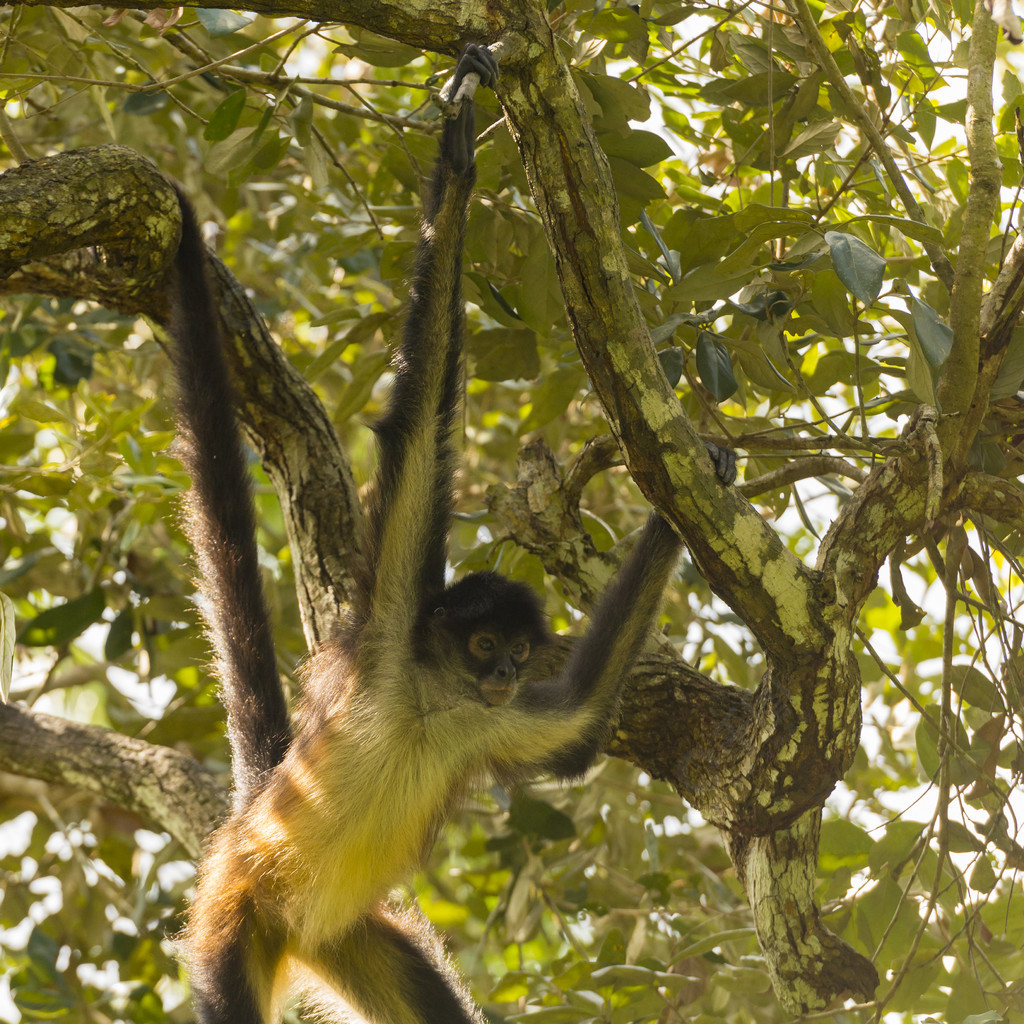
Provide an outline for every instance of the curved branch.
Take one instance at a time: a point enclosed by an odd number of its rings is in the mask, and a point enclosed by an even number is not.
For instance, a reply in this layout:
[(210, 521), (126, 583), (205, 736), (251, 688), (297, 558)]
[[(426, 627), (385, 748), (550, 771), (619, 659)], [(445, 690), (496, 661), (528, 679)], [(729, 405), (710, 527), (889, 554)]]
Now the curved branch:
[[(48, 157), (0, 174), (0, 246), (7, 270), (22, 267), (0, 283), (0, 290), (92, 299), (120, 312), (145, 315), (164, 325), (169, 315), (164, 276), (176, 249), (179, 226), (178, 203), (165, 177), (150, 161), (124, 146), (106, 146)], [(283, 356), (249, 297), (224, 265), (214, 257), (210, 262), (220, 285), (220, 306), (239, 402), (239, 413), (248, 441), (260, 457), (278, 493), (295, 561), (301, 612), (308, 642), (313, 647), (332, 630), (350, 591), (354, 553), (342, 539), (354, 537), (361, 512), (348, 461), (321, 402), (299, 372)]]
[[(464, 42), (493, 40), (501, 33), (496, 30), (497, 12), (480, 4), (468, 4), (460, 0), (375, 0), (371, 3), (361, 0), (246, 0), (245, 9), (272, 18), (294, 17), (325, 23), (338, 23), (365, 28), (415, 47), (456, 54)], [(118, 0), (105, 6), (147, 11), (167, 8), (166, 0)], [(191, 0), (185, 7), (232, 10), (238, 7), (234, 0)], [(26, 6), (42, 6), (62, 8), (81, 6), (80, 0), (26, 0)]]
[(784, 466), (743, 482), (737, 486), (742, 495), (750, 498), (778, 488), (787, 486), (800, 480), (827, 475), (837, 475), (846, 477), (859, 483), (864, 481), (868, 474), (863, 468), (852, 465), (845, 460), (834, 456), (822, 455), (795, 459)]
[(205, 836), (230, 808), (225, 788), (196, 759), (172, 749), (129, 737), (110, 730), (81, 724), (7, 704), (0, 704), (0, 770), (90, 792), (117, 806), (135, 812), (176, 838), (195, 859), (200, 855)]

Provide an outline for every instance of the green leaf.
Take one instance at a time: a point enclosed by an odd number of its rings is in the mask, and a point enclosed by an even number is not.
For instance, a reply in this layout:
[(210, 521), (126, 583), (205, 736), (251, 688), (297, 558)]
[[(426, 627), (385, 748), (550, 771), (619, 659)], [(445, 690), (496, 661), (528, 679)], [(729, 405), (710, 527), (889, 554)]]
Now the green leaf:
[(530, 394), (530, 408), (526, 416), (521, 422), (519, 428), (521, 434), (538, 429), (558, 417), (563, 415), (585, 380), (583, 372), (576, 363), (558, 367), (543, 378)]
[(999, 373), (990, 393), (990, 398), (994, 400), (1011, 397), (1024, 387), (1024, 329), (1017, 328), (1013, 332), (1002, 362)]
[(518, 313), (509, 303), (493, 283), (489, 281), (487, 283), (488, 289), (492, 297), (502, 310), (508, 315), (518, 320), (522, 320)]
[(942, 322), (934, 309), (916, 299), (912, 299), (911, 308), (914, 330), (924, 356), (933, 375), (936, 376), (948, 357), (952, 347), (953, 335), (952, 329)]
[(358, 359), (353, 369), (353, 376), (337, 404), (334, 413), (335, 422), (343, 422), (363, 408), (371, 393), (375, 384), (387, 366), (390, 358), (388, 352), (373, 352)]
[(720, 403), (732, 395), (739, 387), (732, 370), (731, 360), (727, 349), (707, 332), (702, 330), (698, 337), (696, 348), (696, 360), (699, 379)]
[(238, 88), (231, 92), (218, 106), (214, 111), (204, 131), (203, 136), (207, 141), (215, 142), (224, 141), (235, 129), (246, 105), (247, 91), (243, 88)]
[(255, 168), (260, 171), (268, 171), (276, 167), (287, 151), (289, 146), (289, 140), (274, 134), (265, 142), (253, 156), (252, 163)]
[(312, 138), (313, 104), (311, 95), (305, 95), (288, 118), (294, 132), (296, 139), (303, 148), (309, 147)]
[(537, 338), (535, 332), (526, 328), (518, 329), (501, 328), (474, 332), (467, 338), (466, 351), (472, 362), (474, 376), (480, 380), (499, 381), (536, 378), (540, 371), (540, 362), (537, 349)]
[(19, 643), (29, 646), (62, 646), (77, 637), (87, 628), (101, 618), (105, 605), (105, 599), (102, 589), (98, 587), (84, 595), (42, 612), (23, 626), (17, 637)]
[(56, 338), (48, 347), (48, 351), (55, 356), (54, 380), (68, 387), (74, 387), (82, 380), (88, 380), (93, 374), (93, 349), (78, 339)]
[(592, 35), (616, 43), (624, 43), (635, 39), (646, 38), (647, 28), (642, 18), (630, 8), (607, 8), (583, 23), (584, 29)]
[(147, 116), (164, 108), (168, 102), (168, 95), (162, 89), (150, 92), (136, 92), (128, 96), (121, 108), (124, 113), (139, 116)]
[(592, 972), (590, 980), (600, 988), (609, 988), (616, 990), (621, 987), (640, 986), (652, 986), (656, 984), (658, 976), (656, 972), (642, 966), (634, 964), (613, 964), (608, 966), (598, 968)]
[(752, 107), (762, 107), (781, 99), (798, 80), (789, 72), (775, 71), (748, 75), (738, 79), (721, 79), (701, 88), (700, 97), (715, 105), (726, 106), (736, 103)]
[(115, 661), (131, 648), (134, 629), (134, 613), (131, 608), (127, 608), (118, 614), (111, 624), (104, 647), (104, 658), (108, 661)]
[(819, 855), (823, 862), (823, 869), (830, 871), (834, 870), (841, 864), (857, 864), (864, 861), (875, 845), (875, 841), (861, 827), (846, 819), (830, 819), (822, 822), (819, 846)]
[(255, 20), (255, 16), (251, 14), (242, 14), (231, 10), (198, 8), (196, 12), (199, 21), (206, 29), (209, 35), (214, 38), (234, 33), (246, 27)]
[(951, 684), (954, 691), (971, 706), (992, 712), (1003, 712), (1004, 702), (995, 683), (973, 665), (954, 665), (951, 670)]
[(834, 269), (845, 287), (865, 306), (871, 305), (878, 296), (883, 283), (886, 261), (862, 241), (854, 236), (842, 232), (830, 231), (825, 233), (825, 240), (829, 247)]
[(422, 54), (419, 50), (372, 32), (353, 29), (355, 44), (343, 44), (336, 46), (335, 51), (377, 67), (405, 67)]
[(544, 801), (520, 794), (514, 798), (508, 814), (508, 825), (522, 835), (554, 840), (573, 838), (576, 834), (575, 825), (571, 817)]
[(632, 163), (617, 157), (608, 157), (617, 191), (620, 197), (628, 197), (641, 200), (645, 202), (655, 199), (665, 199), (665, 190), (659, 181)]
[[(922, 777), (933, 781), (938, 778), (941, 759), (938, 752), (939, 738), (938, 720), (940, 715), (939, 706), (930, 706), (928, 718), (922, 716), (915, 731), (915, 740)], [(951, 778), (955, 785), (964, 785), (974, 781), (974, 771), (971, 765), (965, 763), (951, 750), (947, 750), (946, 756), (951, 758)], [(968, 738), (961, 722), (955, 720), (951, 723), (952, 731), (952, 740), (958, 749), (965, 750), (969, 747)]]
[(616, 132), (603, 134), (598, 139), (607, 156), (620, 158), (639, 167), (645, 167), (653, 165), (672, 156), (672, 150), (663, 137), (651, 132), (639, 130), (633, 130), (624, 135)]
[(620, 127), (625, 128), (630, 121), (646, 121), (650, 115), (650, 97), (646, 90), (640, 89), (621, 78), (604, 75), (576, 72), (579, 82), (585, 86), (602, 110), (604, 122), (603, 130)]
[(940, 245), (943, 241), (942, 231), (933, 225), (922, 223), (908, 218), (885, 214), (865, 214), (850, 218), (850, 224), (862, 221), (883, 227), (894, 227), (903, 234), (918, 241)]
[(832, 147), (842, 126), (836, 121), (827, 120), (819, 122), (808, 127), (789, 143), (783, 151), (783, 155), (792, 160), (811, 155), (817, 154)]
[(680, 380), (685, 362), (685, 352), (680, 348), (673, 347), (658, 352), (658, 358), (670, 386), (674, 388)]

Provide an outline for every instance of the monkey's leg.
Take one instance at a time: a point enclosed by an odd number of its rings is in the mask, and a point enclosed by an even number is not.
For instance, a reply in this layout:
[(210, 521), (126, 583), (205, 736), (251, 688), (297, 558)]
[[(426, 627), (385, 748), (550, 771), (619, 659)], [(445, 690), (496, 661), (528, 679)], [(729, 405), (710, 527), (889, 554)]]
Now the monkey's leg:
[(311, 955), (302, 957), (321, 979), (334, 989), (354, 1009), (374, 1024), (481, 1024), (481, 1018), (463, 991), (457, 978), (444, 962), (443, 952), (426, 924), (418, 922), (412, 915), (392, 915), (388, 910), (381, 910), (363, 919), (342, 936), (323, 944)]
[(215, 906), (211, 912), (195, 916), (188, 934), (190, 980), (197, 1024), (269, 1024), (273, 1017), (272, 1007), (275, 976), (280, 965), (284, 948), (284, 935), (260, 925), (244, 903), (238, 901), (231, 904)]

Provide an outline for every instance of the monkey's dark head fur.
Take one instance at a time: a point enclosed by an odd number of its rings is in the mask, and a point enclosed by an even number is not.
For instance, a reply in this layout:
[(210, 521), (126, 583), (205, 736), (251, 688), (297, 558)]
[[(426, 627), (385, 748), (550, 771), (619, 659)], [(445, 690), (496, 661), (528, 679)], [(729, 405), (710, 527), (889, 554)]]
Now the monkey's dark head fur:
[(552, 639), (540, 599), (529, 586), (491, 571), (471, 573), (447, 587), (432, 611), (450, 630), (467, 633), (483, 625), (498, 625), (502, 633), (527, 637), (532, 645), (548, 643)]

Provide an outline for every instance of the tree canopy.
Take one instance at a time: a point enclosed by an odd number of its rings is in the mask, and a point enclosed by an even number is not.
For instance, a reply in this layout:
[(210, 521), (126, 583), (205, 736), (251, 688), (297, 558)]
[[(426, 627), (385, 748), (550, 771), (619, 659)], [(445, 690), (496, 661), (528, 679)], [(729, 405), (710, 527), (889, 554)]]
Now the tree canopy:
[[(452, 822), (411, 888), (492, 1019), (770, 1022), (812, 1011), (847, 1020), (996, 1021), (1024, 1012), (1024, 802), (1024, 581), (1020, 559), (1024, 521), (1024, 242), (1017, 233), (1024, 173), (1022, 54), (1005, 3), (991, 20), (983, 0), (704, 2), (267, 0), (248, 9), (90, 6), (38, 0), (5, 9), (0, 36), (0, 592), (0, 965), (0, 1020), (190, 1020), (174, 943), (204, 835), (226, 809), (227, 752), (177, 508), (188, 482), (175, 458), (167, 379), (165, 274), (176, 244), (179, 215), (165, 174), (182, 182), (210, 231), (244, 430), (254, 454), (261, 555), (285, 684), (346, 604), (360, 492), (374, 465), (370, 424), (381, 407), (443, 101), (438, 92), (466, 40), (501, 45), (497, 92), (479, 97), (479, 170), (464, 258), (469, 320), (463, 478), (451, 555), (454, 572), (493, 566), (539, 588), (557, 629), (572, 633), (653, 502), (688, 544), (656, 637), (631, 677), (609, 757), (580, 787), (481, 792)], [(703, 438), (739, 451), (743, 482), (723, 490), (704, 455)]]

